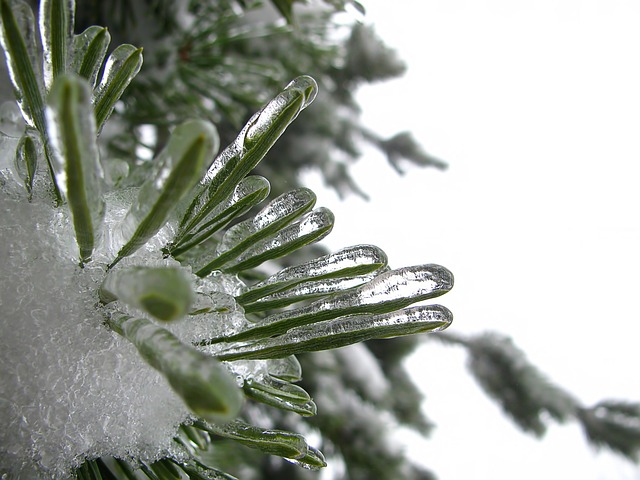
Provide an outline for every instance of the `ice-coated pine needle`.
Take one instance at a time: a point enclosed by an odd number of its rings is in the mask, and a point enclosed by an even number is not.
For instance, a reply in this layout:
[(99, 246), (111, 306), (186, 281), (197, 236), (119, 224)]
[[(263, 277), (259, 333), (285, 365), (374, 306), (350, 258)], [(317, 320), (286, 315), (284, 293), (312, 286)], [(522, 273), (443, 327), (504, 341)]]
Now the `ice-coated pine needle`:
[(149, 267), (136, 266), (110, 271), (99, 290), (100, 300), (105, 304), (117, 300), (145, 311), (157, 319), (164, 321), (171, 321), (182, 317), (188, 313), (194, 300), (194, 294), (189, 276), (183, 269), (168, 267)]
[(46, 130), (43, 74), (41, 56), (42, 47), (34, 15), (30, 7), (22, 0), (0, 0), (0, 41), (2, 45), (15, 95), (24, 119), (29, 126), (35, 128), (41, 135), (51, 179), (53, 194), (57, 205), (61, 203), (61, 194), (55, 179), (51, 157), (48, 146), (48, 135)]
[(137, 48), (129, 44), (124, 44), (119, 46), (111, 53), (106, 62), (102, 78), (97, 88), (94, 101), (96, 121), (98, 132), (100, 132), (107, 119), (111, 114), (116, 103), (120, 98), (126, 88), (139, 71), (143, 63), (142, 48)]
[(221, 360), (258, 359), (278, 358), (306, 352), (333, 349), (369, 340), (395, 337), (420, 333), (440, 331), (451, 324), (453, 317), (449, 310), (439, 305), (427, 305), (411, 307), (394, 312), (375, 315), (352, 315), (293, 328), (282, 335), (232, 347), (216, 354)]
[(21, 137), (16, 150), (16, 166), (19, 174), (23, 180), (30, 200), (31, 199), (35, 174), (37, 169), (38, 157), (42, 152), (39, 138), (35, 135), (33, 131), (29, 130)]
[(40, 60), (40, 52), (41, 46), (34, 16), (30, 7), (23, 0), (0, 0), (0, 37), (9, 69), (9, 73), (16, 95), (17, 100), (25, 120), (31, 127), (35, 127), (40, 133), (45, 132), (44, 101), (42, 79), (42, 64)]
[(246, 177), (239, 183), (232, 194), (223, 202), (211, 211), (203, 221), (202, 225), (195, 232), (184, 237), (180, 244), (169, 249), (172, 255), (176, 256), (203, 242), (233, 219), (242, 215), (261, 202), (267, 197), (270, 191), (270, 185), (267, 179), (263, 177), (255, 175)]
[(355, 288), (367, 283), (380, 273), (378, 270), (368, 274), (351, 277), (341, 278), (330, 278), (305, 282), (293, 286), (284, 290), (266, 296), (255, 302), (243, 305), (245, 313), (260, 312), (282, 308), (302, 301), (313, 300), (335, 293)]
[[(321, 207), (305, 215), (298, 221), (283, 228), (275, 234), (255, 244), (229, 263), (224, 265), (221, 270), (230, 273), (235, 273), (256, 267), (268, 260), (279, 258), (289, 254), (302, 247), (319, 241), (331, 232), (335, 221), (333, 213), (325, 207)], [(195, 272), (200, 276), (204, 272)]]
[(317, 84), (312, 77), (302, 76), (295, 79), (278, 95), (250, 119), (233, 143), (222, 152), (214, 161), (193, 197), (181, 221), (177, 241), (182, 236), (187, 234), (201, 222), (215, 206), (228, 196), (239, 182), (258, 164), (289, 125), (314, 99), (317, 93)]
[(39, 24), (44, 56), (44, 73), (45, 89), (49, 91), (55, 79), (67, 71), (69, 47), (72, 41), (74, 21), (75, 0), (41, 0), (39, 10)]
[(246, 289), (246, 291), (237, 297), (238, 302), (245, 306), (271, 294), (285, 290), (302, 283), (325, 279), (358, 276), (373, 272), (387, 265), (387, 256), (382, 250), (375, 246), (369, 245), (356, 245), (325, 256), (319, 257), (300, 265), (285, 268), (268, 278)]
[(77, 76), (59, 76), (54, 83), (49, 97), (48, 128), (51, 133), (51, 141), (54, 148), (53, 157), (56, 181), (67, 201), (72, 214), (74, 227), (79, 248), (81, 261), (85, 262), (90, 259), (104, 215), (104, 204), (102, 194), (104, 178), (96, 142), (96, 131), (91, 100), (91, 93), (88, 84)]
[(286, 381), (274, 378), (268, 375), (246, 379), (244, 387), (268, 393), (298, 404), (303, 404), (311, 400), (310, 395), (301, 387)]
[(138, 350), (143, 359), (164, 376), (173, 389), (183, 400), (193, 413), (210, 422), (223, 423), (236, 417), (240, 410), (243, 400), (242, 392), (237, 385), (234, 377), (218, 360), (184, 344), (170, 332), (146, 319), (132, 317), (117, 312), (112, 314), (107, 323), (115, 331), (130, 341)]
[(208, 432), (213, 435), (234, 440), (248, 447), (262, 451), (264, 453), (291, 459), (300, 459), (307, 455), (308, 446), (306, 440), (302, 435), (282, 430), (262, 428), (247, 424), (239, 420), (235, 420), (224, 425), (214, 425), (201, 422), (195, 422), (194, 427)]
[(327, 465), (324, 455), (317, 449), (315, 447), (309, 446), (307, 453), (305, 456), (299, 459), (286, 459), (293, 464), (309, 470), (319, 470), (328, 466)]
[(428, 264), (403, 268), (382, 273), (369, 282), (357, 288), (334, 294), (316, 301), (307, 306), (269, 316), (254, 327), (225, 338), (214, 339), (213, 341), (241, 341), (278, 335), (294, 327), (336, 318), (341, 316), (361, 313), (378, 314), (391, 312), (417, 302), (442, 295), (453, 287), (453, 274), (441, 265)]
[(302, 387), (293, 384), (287, 381), (272, 377), (271, 375), (264, 375), (246, 379), (243, 388), (246, 396), (262, 403), (278, 408), (294, 412), (303, 416), (314, 416), (317, 412), (317, 407), (309, 395)]
[(243, 388), (246, 396), (251, 399), (282, 410), (290, 411), (302, 416), (313, 416), (317, 414), (317, 407), (313, 400), (309, 400), (303, 403), (299, 402), (280, 394), (252, 387), (252, 386), (246, 384)]
[(206, 253), (194, 261), (195, 269), (200, 271), (199, 275), (205, 275), (221, 267), (238, 256), (261, 240), (277, 232), (283, 227), (310, 210), (316, 202), (316, 196), (312, 191), (306, 188), (300, 188), (285, 193), (275, 198), (257, 214), (253, 217), (237, 224), (227, 230), (215, 250)]
[(190, 120), (175, 128), (167, 145), (155, 160), (158, 166), (155, 175), (144, 183), (140, 189), (137, 197), (119, 226), (122, 241), (126, 242), (119, 251), (112, 265), (135, 251), (157, 232), (165, 223), (170, 214), (189, 189), (200, 179), (218, 146), (218, 134), (211, 123), (200, 120)]
[(71, 60), (73, 70), (80, 76), (86, 79), (91, 87), (95, 89), (100, 70), (105, 59), (107, 50), (111, 41), (111, 37), (106, 27), (91, 26), (80, 34), (75, 36), (73, 40), (73, 53), (74, 57)]

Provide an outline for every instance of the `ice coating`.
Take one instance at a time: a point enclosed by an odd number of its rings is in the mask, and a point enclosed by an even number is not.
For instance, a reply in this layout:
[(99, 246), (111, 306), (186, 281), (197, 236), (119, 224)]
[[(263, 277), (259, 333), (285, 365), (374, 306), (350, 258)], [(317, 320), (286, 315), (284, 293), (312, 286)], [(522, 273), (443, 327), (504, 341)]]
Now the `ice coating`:
[(301, 370), (296, 358), (292, 356), (280, 359), (258, 360), (238, 360), (227, 363), (231, 371), (237, 374), (238, 382), (243, 388), (246, 395), (256, 401), (278, 408), (294, 412), (304, 416), (316, 415), (317, 408), (310, 396), (303, 388), (292, 383), (300, 380)]
[(242, 405), (244, 398), (231, 373), (216, 359), (183, 342), (168, 330), (145, 318), (134, 318), (114, 311), (109, 317), (108, 322), (112, 328), (133, 343), (144, 360), (163, 375), (176, 393), (178, 393), (190, 410), (198, 416), (208, 421), (225, 423), (236, 417)]
[(58, 77), (50, 95), (50, 104), (47, 110), (47, 123), (52, 146), (52, 161), (57, 185), (67, 200), (73, 216), (77, 240), (82, 261), (90, 258), (98, 238), (104, 213), (104, 202), (102, 196), (104, 188), (104, 173), (100, 162), (96, 138), (96, 129), (89, 85), (73, 77)]
[(333, 349), (368, 340), (420, 333), (440, 331), (451, 324), (453, 317), (449, 310), (438, 304), (412, 307), (388, 313), (373, 315), (352, 315), (293, 328), (281, 335), (231, 347), (216, 353), (221, 360), (252, 359), (269, 359), (298, 354), (303, 352)]
[(190, 272), (182, 268), (157, 268), (145, 266), (134, 266), (110, 271), (100, 287), (100, 297), (104, 304), (118, 300), (140, 309), (162, 321), (172, 321), (185, 316), (190, 309), (195, 296), (192, 289)]
[(220, 153), (214, 160), (201, 181), (201, 185), (206, 185), (215, 184), (223, 181), (221, 173), (228, 169), (228, 167), (236, 167), (236, 163), (242, 155), (244, 148), (244, 140), (250, 124), (259, 114), (259, 111), (253, 115), (249, 121), (241, 130), (235, 140)]
[(305, 439), (301, 435), (286, 431), (261, 428), (236, 420), (222, 426), (211, 425), (198, 422), (197, 426), (217, 436), (232, 439), (250, 448), (258, 449), (264, 453), (281, 456), (287, 458), (296, 459), (300, 459), (307, 455), (308, 447)]
[(253, 206), (258, 204), (267, 197), (270, 191), (270, 184), (266, 178), (257, 175), (253, 176), (245, 177), (238, 185), (231, 196), (217, 207), (205, 218), (202, 226), (198, 230), (198, 234), (204, 230), (211, 231), (214, 224), (219, 225), (224, 221), (243, 214)]
[(43, 148), (39, 136), (32, 130), (28, 130), (21, 138), (16, 148), (15, 161), (15, 170), (25, 186), (30, 199), (32, 195), (34, 181), (38, 166), (38, 158), (42, 158), (43, 154)]
[(220, 254), (246, 243), (249, 238), (253, 244), (256, 238), (256, 234), (262, 230), (274, 225), (281, 225), (302, 214), (312, 208), (316, 200), (315, 194), (310, 190), (306, 188), (300, 188), (295, 190), (284, 193), (273, 200), (252, 218), (231, 227), (224, 235), (217, 249), (217, 253)]
[(121, 241), (126, 242), (119, 251), (117, 260), (130, 254), (142, 246), (151, 237), (156, 234), (165, 223), (170, 213), (198, 180), (204, 167), (218, 147), (218, 135), (212, 124), (199, 120), (187, 121), (175, 128), (166, 147), (154, 161), (159, 165), (155, 174), (141, 186), (137, 197), (124, 218), (117, 228)]
[(68, 49), (72, 42), (75, 7), (75, 0), (64, 0), (60, 1), (48, 0), (41, 0), (39, 11), (39, 26), (43, 49), (43, 64), (45, 87), (47, 91), (51, 88), (54, 78), (67, 70), (68, 58)]
[(372, 280), (379, 272), (377, 271), (370, 274), (343, 278), (331, 278), (300, 283), (281, 291), (263, 297), (252, 303), (243, 304), (246, 313), (264, 311), (277, 308), (281, 308), (298, 302), (313, 299), (360, 286)]
[(386, 254), (376, 246), (368, 245), (354, 245), (328, 255), (322, 256), (300, 265), (288, 267), (281, 270), (267, 279), (248, 288), (239, 298), (240, 303), (249, 303), (265, 296), (308, 281), (347, 276), (356, 276), (380, 269), (387, 264)]
[(222, 267), (222, 271), (236, 272), (256, 267), (267, 260), (281, 257), (305, 245), (319, 241), (331, 232), (335, 219), (333, 213), (325, 207), (321, 207), (305, 215), (298, 221), (281, 229), (274, 235), (256, 243), (232, 261)]
[(74, 56), (71, 60), (71, 68), (82, 77), (86, 79), (91, 87), (95, 88), (97, 81), (99, 72), (105, 57), (111, 38), (107, 28), (95, 26), (91, 26), (79, 35), (74, 36), (73, 41), (73, 47), (72, 51)]
[(263, 109), (249, 124), (245, 139), (245, 146), (249, 148), (259, 138), (270, 133), (269, 130), (273, 127), (274, 119), (282, 116), (286, 117), (287, 124), (293, 121), (302, 110), (312, 103), (316, 96), (318, 89), (317, 84), (313, 78), (308, 76), (300, 76), (290, 82), (281, 93), (268, 103)]
[(204, 219), (202, 224), (197, 230), (195, 234), (186, 236), (181, 242), (178, 247), (171, 248), (172, 254), (177, 255), (200, 243), (225, 225), (234, 218), (244, 214), (267, 197), (270, 191), (270, 185), (267, 179), (258, 175), (254, 176), (245, 177), (238, 185), (230, 196), (223, 202), (212, 210)]
[(353, 290), (337, 293), (316, 301), (307, 306), (269, 316), (256, 326), (227, 339), (237, 341), (264, 337), (283, 333), (291, 328), (309, 323), (336, 318), (343, 315), (361, 313), (386, 313), (426, 299), (442, 295), (453, 287), (453, 274), (441, 265), (427, 264), (393, 270), (380, 274), (369, 282)]
[(210, 211), (231, 192), (235, 185), (255, 167), (299, 113), (313, 101), (317, 92), (317, 84), (311, 77), (303, 76), (295, 79), (277, 96), (262, 109), (251, 117), (232, 144), (216, 157), (200, 184), (200, 188), (194, 195), (181, 220), (178, 238), (195, 228)]
[(292, 355), (290, 356), (271, 360), (267, 362), (268, 373), (274, 377), (292, 382), (300, 381), (302, 378), (302, 369), (297, 357)]
[(142, 50), (128, 44), (124, 44), (117, 47), (109, 56), (104, 66), (103, 73), (95, 92), (94, 101), (97, 127), (99, 132), (113, 110), (115, 104), (131, 81), (138, 73), (142, 65)]
[(96, 97), (100, 98), (104, 93), (122, 68), (124, 63), (128, 61), (132, 54), (138, 51), (138, 49), (132, 45), (125, 44), (116, 48), (107, 59), (102, 76), (97, 88)]
[(273, 234), (302, 214), (309, 210), (315, 202), (315, 194), (306, 188), (301, 188), (284, 194), (276, 198), (254, 217), (234, 225), (226, 231), (221, 240), (213, 250), (205, 244), (189, 253), (189, 262), (199, 276), (204, 276), (223, 266), (257, 243)]

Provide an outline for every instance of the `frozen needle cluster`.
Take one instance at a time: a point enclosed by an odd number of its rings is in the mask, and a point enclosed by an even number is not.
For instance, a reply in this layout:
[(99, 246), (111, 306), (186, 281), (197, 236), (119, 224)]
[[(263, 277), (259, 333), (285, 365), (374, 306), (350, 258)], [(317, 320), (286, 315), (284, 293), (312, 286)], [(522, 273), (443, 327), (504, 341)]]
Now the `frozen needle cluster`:
[(73, 1), (42, 0), (38, 20), (21, 0), (0, 0), (0, 34), (18, 103), (3, 104), (0, 114), (0, 233), (2, 334), (0, 338), (0, 475), (4, 478), (230, 478), (211, 459), (212, 439), (221, 438), (286, 459), (307, 468), (325, 467), (324, 457), (299, 434), (251, 424), (256, 408), (275, 408), (305, 416), (317, 413), (309, 394), (297, 384), (302, 374), (296, 353), (336, 348), (373, 339), (446, 329), (452, 318), (447, 308), (422, 302), (447, 292), (454, 285), (450, 271), (434, 264), (390, 270), (385, 254), (374, 246), (359, 245), (265, 276), (259, 266), (322, 239), (333, 227), (333, 214), (325, 208), (314, 208), (316, 196), (304, 187), (272, 199), (256, 213), (257, 206), (269, 196), (269, 181), (249, 174), (291, 122), (315, 99), (317, 85), (307, 76), (297, 78), (249, 120), (234, 142), (216, 155), (219, 140), (214, 125), (197, 119), (176, 126), (165, 146), (146, 168), (144, 181), (124, 189), (113, 173), (123, 165), (101, 155), (98, 137), (121, 94), (142, 66), (141, 49), (125, 44), (106, 56), (110, 40), (108, 30), (94, 26), (77, 35), (73, 34)]

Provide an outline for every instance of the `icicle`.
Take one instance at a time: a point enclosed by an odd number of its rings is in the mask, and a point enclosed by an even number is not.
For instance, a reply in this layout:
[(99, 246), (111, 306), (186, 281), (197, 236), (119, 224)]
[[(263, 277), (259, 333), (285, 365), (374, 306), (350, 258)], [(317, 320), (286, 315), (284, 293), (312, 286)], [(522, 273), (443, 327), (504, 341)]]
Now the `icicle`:
[(60, 76), (54, 84), (49, 99), (50, 107), (47, 112), (48, 126), (54, 151), (53, 158), (56, 183), (67, 200), (72, 214), (76, 237), (80, 252), (80, 258), (83, 263), (90, 260), (104, 216), (104, 202), (102, 198), (104, 178), (96, 142), (96, 130), (92, 106), (90, 102), (91, 94), (89, 87), (84, 80), (70, 76)]
[(376, 246), (368, 245), (356, 245), (325, 256), (319, 257), (301, 265), (284, 268), (276, 274), (261, 282), (248, 288), (245, 292), (238, 297), (238, 301), (243, 305), (252, 303), (268, 295), (287, 289), (305, 282), (363, 275), (378, 270), (387, 264), (386, 254)]
[[(333, 214), (328, 208), (320, 207), (306, 215), (298, 221), (281, 229), (278, 233), (253, 245), (234, 260), (223, 266), (222, 270), (229, 273), (235, 273), (258, 266), (266, 261), (287, 255), (304, 246), (319, 241), (331, 232), (335, 219)], [(201, 276), (201, 271), (195, 273)]]
[(44, 56), (43, 60), (45, 88), (46, 92), (50, 90), (55, 79), (67, 71), (69, 50), (72, 41), (73, 33), (75, 5), (75, 0), (41, 0), (39, 10), (39, 24)]
[(187, 314), (194, 299), (194, 294), (189, 275), (182, 269), (166, 267), (131, 267), (109, 272), (99, 290), (100, 298), (103, 303), (108, 303), (117, 300), (131, 306), (145, 311), (157, 319), (164, 321), (171, 321), (182, 317)]
[(306, 352), (333, 349), (369, 340), (428, 332), (435, 332), (445, 329), (451, 324), (453, 317), (449, 310), (439, 305), (427, 305), (411, 307), (394, 312), (375, 315), (352, 315), (293, 328), (279, 336), (264, 339), (254, 342), (231, 347), (216, 354), (219, 359), (227, 361), (242, 359), (262, 359), (279, 358)]
[(291, 122), (313, 101), (317, 92), (317, 84), (311, 77), (301, 76), (292, 81), (283, 91), (250, 119), (233, 143), (216, 158), (201, 183), (180, 223), (178, 238), (188, 233), (200, 223), (215, 206), (228, 196), (233, 189), (262, 159)]
[(214, 341), (241, 341), (281, 334), (294, 327), (324, 320), (329, 320), (344, 315), (362, 313), (374, 314), (391, 312), (420, 301), (442, 295), (453, 287), (453, 274), (440, 265), (428, 264), (392, 270), (379, 275), (368, 283), (353, 290), (337, 293), (317, 301), (307, 306), (273, 315), (268, 317), (255, 327), (224, 339), (218, 339)]

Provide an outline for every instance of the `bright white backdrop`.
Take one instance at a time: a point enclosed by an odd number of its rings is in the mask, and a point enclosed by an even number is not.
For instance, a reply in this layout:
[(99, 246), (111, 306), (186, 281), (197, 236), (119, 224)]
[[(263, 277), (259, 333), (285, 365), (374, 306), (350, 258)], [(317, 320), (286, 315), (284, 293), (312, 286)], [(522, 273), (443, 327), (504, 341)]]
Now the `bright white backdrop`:
[[(453, 329), (462, 334), (494, 329), (512, 336), (534, 364), (589, 406), (603, 398), (640, 399), (639, 359), (640, 317), (638, 298), (640, 259), (640, 2), (633, 0), (430, 0), (364, 3), (368, 12), (365, 18), (388, 44), (398, 49), (410, 68), (403, 79), (362, 90), (360, 97), (366, 124), (384, 135), (410, 129), (430, 153), (450, 163), (448, 172), (411, 168), (405, 177), (397, 177), (379, 154), (371, 150), (353, 169), (356, 180), (371, 197), (370, 203), (351, 197), (341, 203), (331, 191), (320, 192), (318, 203), (334, 210), (338, 224), (325, 243), (335, 249), (355, 243), (376, 243), (388, 253), (392, 266), (434, 262), (448, 266), (457, 277), (454, 290), (439, 300), (455, 313)], [(445, 479), (580, 478), (584, 480), (640, 479), (640, 470), (610, 454), (595, 454), (587, 445), (577, 424), (551, 428), (542, 442), (523, 435), (488, 401), (465, 371), (463, 351), (431, 344), (412, 357), (410, 365), (428, 397), (424, 407), (438, 427), (428, 443), (408, 440), (413, 455)], [(311, 172), (304, 179), (316, 191), (321, 190), (321, 179)]]

